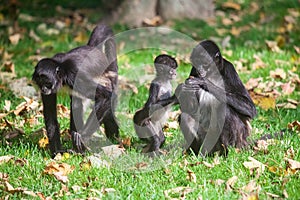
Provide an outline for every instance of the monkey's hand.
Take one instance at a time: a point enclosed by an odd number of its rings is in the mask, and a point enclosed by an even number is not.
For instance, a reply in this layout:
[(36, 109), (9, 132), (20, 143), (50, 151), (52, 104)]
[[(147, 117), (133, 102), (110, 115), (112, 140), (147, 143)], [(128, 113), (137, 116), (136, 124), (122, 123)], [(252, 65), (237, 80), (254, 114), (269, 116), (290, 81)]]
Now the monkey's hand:
[(77, 132), (73, 131), (72, 134), (73, 140), (73, 144), (76, 152), (81, 153), (83, 154), (86, 150), (90, 150), (84, 143), (84, 142), (81, 135)]
[(207, 86), (204, 79), (200, 78), (197, 78), (193, 77), (195, 78), (190, 78), (186, 80), (183, 86), (183, 89), (189, 91), (196, 91), (200, 89), (202, 89), (207, 90)]

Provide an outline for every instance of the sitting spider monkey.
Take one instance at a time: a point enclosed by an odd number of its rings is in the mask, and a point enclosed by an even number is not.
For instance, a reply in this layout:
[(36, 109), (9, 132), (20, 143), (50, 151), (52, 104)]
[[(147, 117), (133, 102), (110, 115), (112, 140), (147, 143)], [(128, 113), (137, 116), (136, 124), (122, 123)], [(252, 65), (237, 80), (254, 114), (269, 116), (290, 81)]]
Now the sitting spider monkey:
[(256, 108), (248, 92), (244, 86), (233, 66), (230, 62), (223, 58), (217, 45), (212, 40), (204, 40), (197, 45), (193, 50), (191, 54), (192, 69), (189, 78), (183, 83), (178, 86), (175, 91), (175, 95), (168, 99), (157, 103), (163, 106), (180, 103), (180, 108), (182, 113), (179, 120), (180, 126), (187, 144), (187, 149), (192, 150), (195, 154), (208, 155), (218, 152), (226, 155), (228, 146), (234, 146), (238, 148), (244, 147), (248, 145), (247, 137), (250, 135), (251, 130), (250, 121), (256, 114)]
[[(116, 89), (118, 78), (118, 69), (116, 53), (116, 47), (112, 31), (107, 25), (98, 25), (92, 32), (89, 40), (87, 44), (73, 49), (66, 53), (59, 53), (50, 58), (45, 58), (39, 61), (35, 68), (32, 79), (40, 87), (43, 106), (43, 111), (47, 134), (49, 140), (50, 150), (53, 157), (60, 152), (64, 152), (61, 146), (59, 126), (56, 107), (57, 102), (57, 93), (62, 86), (68, 86), (72, 91), (70, 98), (71, 98), (70, 130), (72, 139), (73, 147), (76, 152), (82, 153), (88, 148), (84, 145), (83, 138), (89, 136), (97, 130), (102, 123), (104, 123), (105, 133), (109, 139), (114, 139), (119, 137), (119, 128), (114, 115), (114, 104), (116, 100)], [(82, 101), (86, 99), (90, 99), (96, 102), (85, 124), (83, 120), (83, 105)]]
[(155, 58), (154, 63), (155, 68), (157, 73), (155, 79), (151, 82), (148, 99), (143, 108), (137, 111), (133, 117), (134, 125), (135, 130), (140, 139), (146, 140), (148, 144), (144, 147), (143, 152), (146, 153), (150, 152), (157, 153), (159, 149), (165, 141), (165, 137), (162, 129), (165, 123), (168, 116), (168, 111), (170, 110), (170, 106), (161, 107), (157, 102), (161, 100), (167, 99), (171, 97), (172, 90), (172, 86), (170, 81), (176, 78), (176, 73), (177, 63), (175, 59), (168, 55), (160, 55)]

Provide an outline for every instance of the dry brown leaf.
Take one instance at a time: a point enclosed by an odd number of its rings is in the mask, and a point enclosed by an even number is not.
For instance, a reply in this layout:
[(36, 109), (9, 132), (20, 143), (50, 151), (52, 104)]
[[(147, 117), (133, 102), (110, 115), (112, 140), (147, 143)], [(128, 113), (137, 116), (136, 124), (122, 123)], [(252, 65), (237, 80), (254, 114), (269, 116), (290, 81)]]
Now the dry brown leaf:
[(267, 195), (272, 198), (280, 198), (280, 196), (269, 192), (266, 192)]
[(154, 16), (153, 18), (149, 19), (147, 18), (143, 20), (143, 22), (145, 25), (152, 26), (156, 26), (160, 25), (163, 21), (161, 17), (159, 16)]
[(272, 52), (281, 53), (282, 51), (279, 47), (277, 42), (276, 41), (272, 41), (266, 40), (265, 42), (267, 46)]
[(126, 147), (130, 147), (131, 145), (131, 138), (129, 137), (125, 137), (127, 138), (122, 139), (122, 145)]
[(300, 162), (298, 161), (296, 161), (292, 159), (286, 158), (283, 159), (287, 162), (289, 168), (293, 170), (299, 170), (300, 168)]
[(242, 187), (242, 191), (243, 190), (247, 193), (251, 193), (255, 191), (259, 192), (258, 191), (259, 186), (257, 186), (256, 182), (253, 180), (251, 180), (246, 186)]
[(9, 41), (10, 39), (11, 44), (15, 45), (18, 44), (18, 43), (21, 38), (21, 34), (19, 33), (17, 33), (9, 36)]
[(276, 107), (280, 108), (291, 109), (297, 109), (297, 105), (293, 104), (289, 102), (284, 102), (286, 103), (282, 103), (276, 104)]
[(294, 48), (297, 54), (300, 54), (300, 47), (296, 46), (294, 46)]
[(3, 181), (7, 181), (9, 177), (8, 174), (0, 172), (0, 182)]
[(218, 186), (223, 185), (221, 184), (225, 183), (225, 180), (219, 179), (215, 179), (217, 180), (212, 180), (212, 183)]
[(62, 182), (63, 183), (67, 183), (68, 182), (68, 178), (65, 174), (64, 176), (64, 172), (58, 171), (60, 172), (54, 172), (52, 173), (58, 181)]
[(253, 65), (251, 65), (252, 67), (252, 69), (259, 69), (267, 67), (266, 66), (266, 65), (261, 59), (258, 55), (255, 54), (253, 57), (255, 58), (255, 62), (251, 64)]
[(45, 166), (44, 173), (52, 175), (53, 174), (57, 172), (61, 172), (61, 176), (62, 175), (66, 176), (67, 175), (73, 171), (75, 167), (67, 164), (65, 163), (60, 163), (53, 162), (49, 163), (46, 167)]
[(140, 162), (136, 163), (135, 167), (138, 169), (142, 169), (148, 167), (148, 163), (144, 162)]
[(287, 75), (286, 76), (286, 72), (281, 68), (277, 68), (277, 69), (274, 70), (276, 71), (272, 70), (270, 72), (270, 76), (273, 78), (277, 78), (285, 80)]
[(233, 23), (233, 21), (231, 19), (227, 18), (222, 18), (222, 24), (226, 26), (234, 24)]
[(300, 131), (300, 123), (297, 119), (296, 121), (294, 121), (288, 124), (288, 128), (291, 129), (295, 128), (296, 130)]
[(287, 95), (288, 95), (294, 92), (296, 86), (290, 82), (286, 83), (283, 83), (281, 86), (282, 92)]
[(188, 180), (195, 183), (197, 182), (197, 178), (195, 174), (192, 170), (188, 169), (187, 168), (187, 172), (188, 176), (187, 174), (187, 180)]
[(0, 159), (0, 164), (6, 163), (15, 158), (13, 157), (15, 156), (9, 155), (5, 156), (1, 156)]
[(244, 167), (245, 167), (250, 170), (250, 173), (253, 173), (254, 169), (255, 171), (256, 169), (259, 176), (263, 171), (264, 173), (265, 167), (266, 166), (262, 163), (251, 157), (247, 158), (251, 161), (246, 161), (243, 163)]
[(245, 86), (247, 90), (251, 90), (258, 87), (259, 83), (263, 80), (260, 76), (260, 78), (250, 78), (246, 84), (245, 85)]
[(185, 198), (186, 194), (187, 194), (193, 191), (193, 189), (189, 187), (185, 187), (181, 186), (182, 187), (178, 187), (170, 189), (164, 191), (164, 195), (166, 199), (172, 199), (173, 194), (174, 195), (182, 197), (180, 198)]
[(229, 178), (226, 183), (226, 190), (227, 190), (231, 191), (233, 188), (235, 183), (238, 179), (238, 177), (236, 176), (232, 176), (234, 177)]
[(9, 60), (7, 62), (6, 60), (3, 64), (3, 69), (1, 69), (5, 72), (11, 73), (11, 74), (15, 75), (15, 66), (13, 62), (14, 61)]
[(222, 5), (223, 8), (228, 8), (233, 9), (238, 11), (241, 10), (241, 6), (239, 4), (232, 2), (228, 1), (230, 2), (224, 2)]
[(209, 168), (213, 168), (214, 166), (214, 164), (209, 163), (205, 161), (201, 162), (207, 167)]

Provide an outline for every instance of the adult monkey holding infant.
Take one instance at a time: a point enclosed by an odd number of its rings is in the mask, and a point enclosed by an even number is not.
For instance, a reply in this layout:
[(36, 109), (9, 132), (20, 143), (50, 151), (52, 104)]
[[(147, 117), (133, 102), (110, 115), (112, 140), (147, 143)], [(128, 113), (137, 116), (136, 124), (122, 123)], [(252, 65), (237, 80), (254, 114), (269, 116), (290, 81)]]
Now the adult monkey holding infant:
[[(83, 138), (88, 137), (98, 129), (100, 125), (104, 123), (105, 133), (109, 139), (119, 138), (119, 128), (114, 115), (114, 103), (116, 99), (116, 90), (118, 78), (118, 69), (115, 43), (112, 30), (105, 25), (98, 25), (93, 31), (87, 44), (73, 49), (66, 53), (59, 53), (51, 58), (45, 58), (39, 61), (35, 68), (32, 78), (34, 82), (38, 85), (41, 91), (44, 118), (52, 156), (55, 156), (57, 153), (65, 151), (61, 146), (60, 137), (59, 124), (57, 118), (56, 104), (57, 93), (62, 86), (68, 86), (72, 91), (71, 96), (71, 105), (70, 130), (72, 139), (73, 147), (76, 152), (82, 153), (88, 148), (84, 143)], [(83, 120), (83, 100), (90, 99), (95, 102), (91, 112), (85, 124)]]

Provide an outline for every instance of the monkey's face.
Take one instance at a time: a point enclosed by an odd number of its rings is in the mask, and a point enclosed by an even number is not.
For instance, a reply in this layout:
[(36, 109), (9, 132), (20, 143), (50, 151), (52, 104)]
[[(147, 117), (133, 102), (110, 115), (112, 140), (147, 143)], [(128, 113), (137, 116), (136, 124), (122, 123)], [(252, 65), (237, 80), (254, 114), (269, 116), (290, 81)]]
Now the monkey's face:
[(211, 41), (205, 41), (203, 42), (202, 42), (193, 49), (191, 56), (191, 61), (193, 66), (195, 67), (202, 77), (208, 76), (210, 74), (217, 72), (222, 68), (221, 64), (221, 60), (222, 58), (219, 49), (216, 45), (216, 44)]
[(55, 93), (56, 93), (61, 86), (62, 82), (60, 77), (59, 76), (59, 67), (50, 63), (50, 65), (49, 66), (49, 62), (44, 62), (46, 61), (41, 60), (38, 64), (35, 69), (35, 71), (32, 77), (32, 79), (39, 87), (43, 95), (49, 95)]
[(167, 79), (171, 80), (176, 78), (177, 74), (176, 69), (170, 67), (166, 65), (159, 65), (161, 66), (156, 65), (157, 76), (164, 77), (166, 79)]

